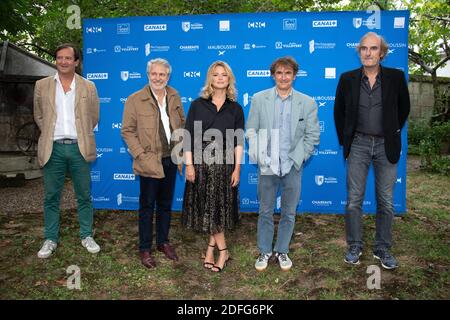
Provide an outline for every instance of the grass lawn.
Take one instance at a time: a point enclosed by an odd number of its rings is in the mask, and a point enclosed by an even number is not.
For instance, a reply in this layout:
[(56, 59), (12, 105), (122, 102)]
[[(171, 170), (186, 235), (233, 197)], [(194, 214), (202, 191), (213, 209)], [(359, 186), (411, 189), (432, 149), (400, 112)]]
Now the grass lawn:
[[(345, 247), (343, 216), (306, 214), (298, 216), (290, 249), (294, 267), (288, 272), (282, 272), (277, 264), (272, 263), (264, 273), (255, 272), (254, 263), (258, 252), (256, 246), (256, 214), (243, 214), (242, 222), (238, 228), (227, 236), (230, 253), (233, 259), (222, 273), (214, 274), (202, 268), (202, 256), (206, 247), (206, 237), (186, 231), (180, 226), (180, 213), (174, 213), (170, 234), (172, 244), (176, 247), (180, 260), (177, 264), (167, 260), (159, 251), (155, 255), (158, 265), (155, 269), (149, 270), (141, 266), (138, 256), (137, 242), (138, 232), (136, 212), (111, 211), (95, 211), (95, 237), (103, 250), (97, 255), (90, 254), (80, 245), (76, 210), (64, 210), (61, 217), (61, 239), (59, 246), (51, 258), (43, 260), (36, 255), (43, 241), (43, 213), (23, 214), (0, 214), (0, 299), (279, 299), (283, 300), (310, 299), (450, 299), (450, 216), (449, 177), (436, 175), (416, 170), (408, 173), (407, 201), (408, 213), (404, 216), (395, 218), (393, 235), (394, 241), (393, 253), (399, 261), (401, 267), (394, 271), (381, 270), (381, 289), (367, 289), (367, 280), (370, 275), (366, 272), (369, 265), (379, 265), (370, 252), (374, 240), (375, 226), (374, 216), (366, 216), (364, 220), (364, 235), (366, 247), (359, 266), (349, 266), (343, 262)], [(78, 266), (81, 271), (81, 290), (69, 290), (66, 285), (69, 276), (65, 270), (72, 265)]]

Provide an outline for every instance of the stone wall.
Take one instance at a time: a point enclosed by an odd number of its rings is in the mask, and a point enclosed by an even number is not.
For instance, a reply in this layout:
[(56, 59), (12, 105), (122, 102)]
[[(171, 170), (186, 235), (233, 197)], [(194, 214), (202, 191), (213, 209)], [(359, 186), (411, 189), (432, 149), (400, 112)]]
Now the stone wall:
[[(410, 96), (411, 104), (411, 110), (409, 118), (411, 120), (418, 120), (423, 119), (427, 120), (431, 117), (433, 110), (434, 101), (433, 90), (431, 79), (429, 76), (425, 76), (409, 75), (409, 84), (408, 84)], [(450, 86), (450, 78), (438, 77), (440, 85), (441, 90), (449, 90)]]

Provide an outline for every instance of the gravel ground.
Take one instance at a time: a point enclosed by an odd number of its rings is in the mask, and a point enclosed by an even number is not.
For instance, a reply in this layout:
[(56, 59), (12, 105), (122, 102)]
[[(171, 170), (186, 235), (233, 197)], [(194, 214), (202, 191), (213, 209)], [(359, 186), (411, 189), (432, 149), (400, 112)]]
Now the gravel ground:
[[(0, 188), (0, 192), (4, 200), (2, 201), (0, 213), (5, 213), (9, 214), (16, 213), (43, 213), (43, 198), (44, 196), (43, 177), (31, 180), (26, 180), (24, 187), (6, 187)], [(76, 209), (76, 201), (71, 181), (66, 181), (61, 197), (61, 207), (63, 210), (70, 209)]]
[[(5, 213), (9, 214), (16, 213), (43, 213), (43, 197), (44, 193), (43, 186), (43, 178), (39, 178), (32, 180), (26, 180), (24, 187), (6, 187), (0, 188), (0, 193), (3, 199), (0, 214)], [(64, 187), (61, 198), (61, 207), (63, 210), (76, 209), (76, 201), (71, 181), (67, 180)], [(417, 156), (408, 156), (408, 166), (407, 170), (410, 171), (418, 170), (420, 166), (420, 158)]]

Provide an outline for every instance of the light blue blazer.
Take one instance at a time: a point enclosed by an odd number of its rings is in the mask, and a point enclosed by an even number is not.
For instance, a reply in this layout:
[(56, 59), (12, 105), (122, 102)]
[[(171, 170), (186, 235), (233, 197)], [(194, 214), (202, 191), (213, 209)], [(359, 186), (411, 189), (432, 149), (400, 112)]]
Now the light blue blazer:
[[(293, 89), (292, 95), (291, 128), (291, 148), (288, 155), (294, 162), (294, 167), (299, 170), (305, 161), (310, 157), (314, 150), (314, 146), (319, 144), (320, 140), (320, 129), (318, 119), (318, 108), (316, 103), (312, 98)], [(276, 95), (276, 87), (258, 92), (252, 97), (250, 110), (246, 124), (246, 135), (249, 145), (249, 153), (250, 163), (258, 164), (262, 174), (272, 174), (270, 168), (270, 163), (267, 163), (267, 146), (270, 140), (271, 134), (271, 129), (273, 128), (274, 110)]]

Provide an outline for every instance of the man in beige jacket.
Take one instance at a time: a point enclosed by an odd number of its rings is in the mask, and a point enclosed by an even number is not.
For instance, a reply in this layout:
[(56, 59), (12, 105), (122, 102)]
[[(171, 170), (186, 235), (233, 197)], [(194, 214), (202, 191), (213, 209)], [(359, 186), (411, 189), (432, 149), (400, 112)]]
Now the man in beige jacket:
[(177, 166), (172, 160), (171, 156), (174, 146), (172, 135), (175, 130), (184, 128), (185, 119), (183, 108), (179, 94), (175, 89), (167, 85), (171, 72), (171, 67), (167, 60), (157, 58), (148, 62), (147, 69), (149, 84), (131, 95), (127, 99), (123, 116), (121, 132), (133, 158), (133, 169), (135, 174), (140, 176), (139, 219), (139, 247), (141, 262), (147, 268), (154, 268), (157, 264), (151, 254), (153, 233), (153, 214), (156, 203), (156, 238), (157, 250), (163, 252), (168, 259), (178, 260), (175, 250), (169, 243), (168, 237), (171, 217), (171, 208), (175, 185)]
[(96, 160), (96, 148), (93, 130), (97, 124), (99, 116), (99, 100), (95, 85), (91, 82), (76, 74), (75, 70), (79, 63), (80, 56), (79, 51), (76, 47), (70, 44), (63, 44), (56, 49), (55, 54), (57, 73), (53, 76), (36, 81), (34, 95), (34, 119), (41, 131), (38, 146), (38, 161), (44, 172), (44, 189), (45, 195), (44, 206), (45, 241), (38, 254), (38, 258), (48, 258), (56, 248), (59, 240), (60, 198), (64, 184), (66, 171), (70, 173), (77, 199), (81, 244), (91, 253), (98, 253), (101, 249), (92, 237), (93, 211), (90, 188), (90, 162)]

